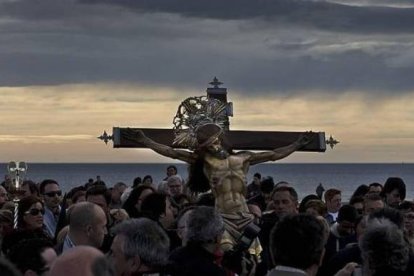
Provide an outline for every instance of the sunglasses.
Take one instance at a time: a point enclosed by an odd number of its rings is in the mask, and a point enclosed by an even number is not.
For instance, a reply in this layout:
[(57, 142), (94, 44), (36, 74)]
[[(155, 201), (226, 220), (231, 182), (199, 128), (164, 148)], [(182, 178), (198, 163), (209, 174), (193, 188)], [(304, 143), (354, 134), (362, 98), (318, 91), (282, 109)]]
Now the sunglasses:
[(62, 191), (54, 191), (45, 193), (43, 193), (49, 197), (53, 197), (57, 195), (57, 196), (61, 196), (62, 195)]
[(25, 214), (29, 214), (33, 216), (37, 216), (40, 212), (43, 216), (45, 214), (45, 210), (43, 209), (41, 209), (33, 208), (25, 212)]

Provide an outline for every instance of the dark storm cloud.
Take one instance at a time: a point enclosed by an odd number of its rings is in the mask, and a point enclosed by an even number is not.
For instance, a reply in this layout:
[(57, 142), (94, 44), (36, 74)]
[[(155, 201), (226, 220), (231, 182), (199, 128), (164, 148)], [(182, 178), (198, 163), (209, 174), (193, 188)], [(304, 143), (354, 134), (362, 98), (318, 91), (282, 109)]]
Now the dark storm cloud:
[(318, 1), (267, 0), (258, 1), (242, 0), (196, 0), (84, 1), (27, 0), (0, 2), (0, 86), (54, 85), (71, 83), (126, 82), (147, 85), (194, 89), (203, 92), (207, 83), (215, 76), (225, 82), (225, 86), (243, 93), (292, 93), (296, 91), (325, 90), (331, 93), (353, 90), (366, 90), (377, 95), (392, 92), (405, 92), (414, 89), (414, 80), (411, 76), (414, 68), (414, 9), (400, 9), (385, 7), (356, 7)]
[(300, 1), (284, 0), (261, 0), (257, 1), (245, 0), (202, 0), (198, 1), (188, 0), (142, 0), (138, 1), (132, 0), (79, 0), (83, 3), (99, 4), (103, 3), (123, 6), (141, 12), (162, 12), (179, 14), (183, 16), (220, 19), (225, 20), (254, 19), (254, 18), (266, 20), (275, 23), (290, 24), (306, 26), (333, 31), (350, 32), (377, 32), (381, 33), (388, 32), (410, 32), (414, 31), (414, 8), (406, 9), (387, 7), (366, 6), (360, 7), (350, 6), (322, 1), (298, 0)]

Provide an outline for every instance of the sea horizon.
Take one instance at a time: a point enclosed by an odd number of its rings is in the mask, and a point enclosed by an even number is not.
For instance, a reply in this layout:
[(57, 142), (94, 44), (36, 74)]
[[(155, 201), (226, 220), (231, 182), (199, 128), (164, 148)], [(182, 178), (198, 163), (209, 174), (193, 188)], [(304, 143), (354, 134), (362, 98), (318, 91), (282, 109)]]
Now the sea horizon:
[[(384, 184), (388, 177), (400, 177), (405, 181), (407, 188), (407, 199), (414, 199), (414, 163), (306, 163), (267, 162), (250, 167), (246, 177), (247, 184), (251, 182), (254, 173), (258, 172), (264, 177), (272, 177), (275, 183), (282, 181), (286, 181), (292, 184), (297, 190), (300, 198), (308, 194), (314, 193), (318, 184), (322, 183), (325, 188), (337, 188), (343, 191), (343, 197), (346, 201), (360, 184), (369, 184), (375, 182)], [(178, 172), (184, 179), (188, 179), (188, 164), (182, 162), (150, 163), (113, 163), (103, 162), (99, 163), (49, 162), (27, 163), (28, 168), (26, 173), (22, 178), (40, 182), (44, 179), (55, 179), (64, 191), (68, 191), (73, 187), (84, 185), (90, 178), (94, 179), (98, 176), (110, 187), (119, 182), (123, 182), (130, 187), (137, 176), (142, 178), (146, 175), (152, 175), (153, 183), (157, 186), (166, 176), (166, 168), (170, 165), (174, 165), (178, 168)], [(0, 163), (0, 170), (6, 176), (8, 163)]]

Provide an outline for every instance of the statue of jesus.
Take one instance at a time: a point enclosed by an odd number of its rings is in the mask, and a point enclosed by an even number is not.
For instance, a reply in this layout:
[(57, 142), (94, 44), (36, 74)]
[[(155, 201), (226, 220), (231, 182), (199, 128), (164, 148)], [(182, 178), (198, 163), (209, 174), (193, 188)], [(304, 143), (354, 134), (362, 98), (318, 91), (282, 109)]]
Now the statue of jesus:
[(246, 176), (250, 165), (271, 161), (275, 161), (284, 158), (310, 142), (307, 136), (301, 136), (292, 144), (269, 151), (258, 152), (244, 151), (234, 152), (230, 150), (223, 136), (223, 130), (219, 125), (212, 123), (207, 123), (200, 126), (196, 129), (197, 149), (193, 151), (175, 149), (169, 146), (158, 143), (149, 138), (140, 130), (135, 130), (129, 129), (125, 137), (143, 144), (147, 147), (164, 156), (180, 160), (190, 164), (190, 172), (188, 186), (192, 192), (205, 192), (211, 189), (212, 192), (215, 197), (215, 206), (222, 215), (226, 224), (226, 229), (222, 241), (222, 246), (225, 250), (232, 247), (245, 226), (251, 222), (254, 218), (248, 209), (245, 198), (247, 181)]

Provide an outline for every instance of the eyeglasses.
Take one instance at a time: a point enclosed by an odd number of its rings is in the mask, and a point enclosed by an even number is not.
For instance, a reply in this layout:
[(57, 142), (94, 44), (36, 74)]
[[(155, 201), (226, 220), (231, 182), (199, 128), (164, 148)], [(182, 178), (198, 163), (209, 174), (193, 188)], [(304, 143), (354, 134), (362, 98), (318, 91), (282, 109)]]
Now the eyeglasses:
[(62, 195), (62, 191), (51, 191), (53, 192), (48, 192), (43, 194), (46, 195), (49, 197), (53, 197), (57, 195), (57, 196), (61, 196)]
[(29, 214), (33, 216), (37, 216), (40, 212), (43, 216), (45, 214), (45, 210), (43, 209), (41, 209), (33, 208), (25, 212), (25, 214)]

